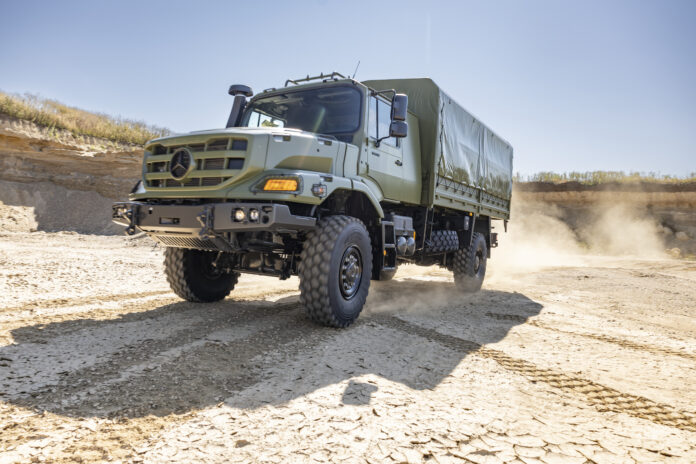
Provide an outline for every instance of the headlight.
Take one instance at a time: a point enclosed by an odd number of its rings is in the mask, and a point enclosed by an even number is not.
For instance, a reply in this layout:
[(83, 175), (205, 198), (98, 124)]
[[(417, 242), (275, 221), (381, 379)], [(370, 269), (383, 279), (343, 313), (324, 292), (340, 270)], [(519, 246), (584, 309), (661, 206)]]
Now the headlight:
[(239, 208), (234, 210), (233, 216), (235, 221), (238, 222), (243, 222), (246, 216), (244, 210)]
[(259, 218), (259, 211), (256, 209), (250, 209), (249, 214), (249, 220), (253, 222), (257, 222)]

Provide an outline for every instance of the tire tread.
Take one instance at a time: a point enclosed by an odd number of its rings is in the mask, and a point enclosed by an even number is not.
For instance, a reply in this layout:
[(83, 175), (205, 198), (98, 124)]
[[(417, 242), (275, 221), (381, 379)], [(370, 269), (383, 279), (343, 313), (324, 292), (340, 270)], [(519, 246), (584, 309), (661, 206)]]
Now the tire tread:
[[(309, 233), (303, 244), (299, 266), (300, 288), (300, 302), (305, 307), (308, 317), (315, 323), (330, 327), (343, 328), (349, 326), (353, 321), (343, 321), (337, 318), (332, 312), (329, 291), (329, 279), (331, 258), (336, 237), (351, 223), (358, 224), (367, 232), (363, 222), (354, 217), (337, 215), (323, 218), (319, 222), (316, 229)], [(369, 275), (363, 274), (369, 287)], [(366, 256), (364, 260), (370, 258)]]

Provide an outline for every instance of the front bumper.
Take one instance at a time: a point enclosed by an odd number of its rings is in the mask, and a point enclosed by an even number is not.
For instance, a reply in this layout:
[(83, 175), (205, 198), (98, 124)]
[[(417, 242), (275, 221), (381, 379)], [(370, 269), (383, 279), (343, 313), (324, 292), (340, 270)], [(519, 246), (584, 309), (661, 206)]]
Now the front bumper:
[[(278, 233), (294, 233), (315, 228), (316, 218), (292, 215), (288, 206), (283, 204), (226, 202), (197, 205), (169, 205), (151, 204), (144, 202), (119, 202), (112, 205), (112, 221), (127, 227), (126, 232), (133, 235), (138, 229), (149, 234), (152, 238), (166, 246), (229, 251), (234, 251), (227, 233), (266, 231)], [(245, 220), (235, 221), (234, 212), (241, 209), (245, 214)], [(257, 221), (249, 221), (249, 213), (252, 209), (260, 213)]]

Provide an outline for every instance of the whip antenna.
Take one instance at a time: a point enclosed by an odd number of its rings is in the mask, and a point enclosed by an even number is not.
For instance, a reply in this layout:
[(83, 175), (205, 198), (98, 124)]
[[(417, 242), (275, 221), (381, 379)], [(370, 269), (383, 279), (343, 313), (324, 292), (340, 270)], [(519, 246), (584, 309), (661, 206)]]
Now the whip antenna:
[(354, 72), (352, 77), (351, 78), (351, 79), (355, 79), (354, 78), (357, 72), (358, 68), (360, 64), (360, 59), (357, 64)]

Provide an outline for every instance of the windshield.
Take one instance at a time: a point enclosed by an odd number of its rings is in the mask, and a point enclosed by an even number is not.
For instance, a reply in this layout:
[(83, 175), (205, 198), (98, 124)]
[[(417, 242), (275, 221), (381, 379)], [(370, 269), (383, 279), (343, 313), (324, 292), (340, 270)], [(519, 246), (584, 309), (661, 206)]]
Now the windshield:
[(356, 88), (345, 86), (332, 86), (322, 88), (294, 91), (262, 97), (250, 102), (245, 111), (242, 121), (242, 126), (249, 127), (279, 127), (292, 128), (315, 133), (335, 136), (340, 140), (351, 141), (352, 135), (360, 126), (361, 103), (361, 94)]

